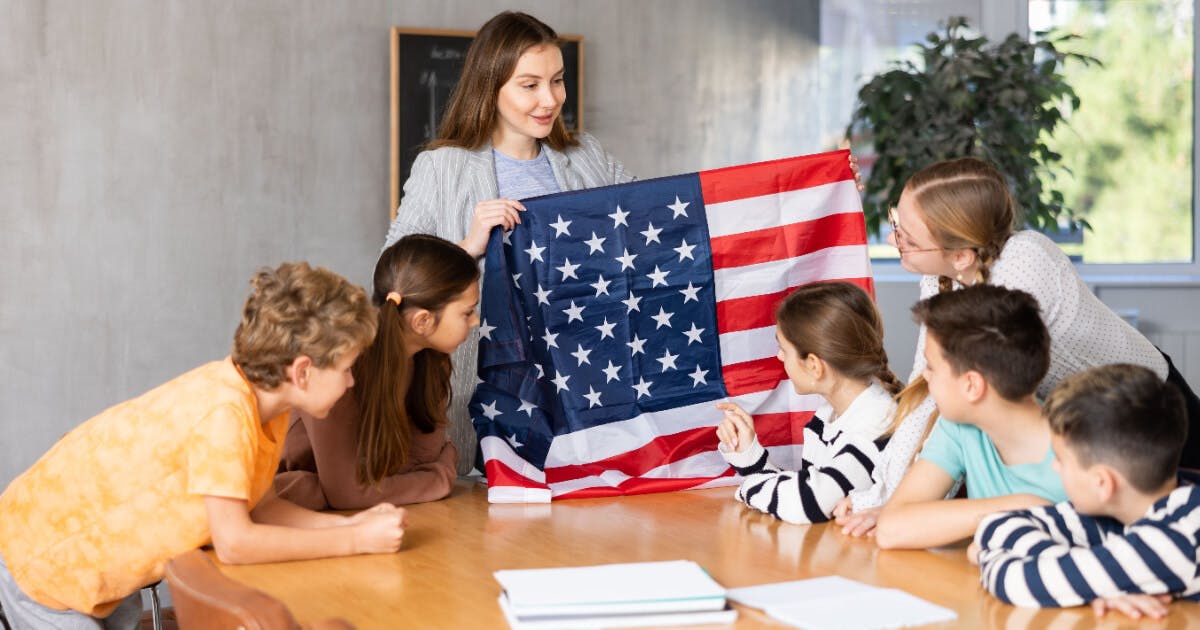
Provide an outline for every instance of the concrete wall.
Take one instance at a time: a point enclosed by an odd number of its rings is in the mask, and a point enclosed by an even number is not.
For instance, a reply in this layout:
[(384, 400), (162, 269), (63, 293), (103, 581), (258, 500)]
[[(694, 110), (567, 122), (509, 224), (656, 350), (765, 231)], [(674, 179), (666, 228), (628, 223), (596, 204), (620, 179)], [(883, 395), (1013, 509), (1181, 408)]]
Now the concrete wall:
[(302, 258), (366, 282), (387, 225), (388, 26), (472, 29), (503, 8), (527, 9), (561, 31), (585, 36), (586, 125), (639, 176), (654, 176), (820, 150), (816, 121), (803, 100), (816, 82), (817, 0), (736, 2), (661, 0), (501, 2), (454, 0), (324, 2), (317, 0), (120, 1), (6, 0), (0, 12), (0, 488), (26, 468), (66, 431), (110, 405), (133, 396), (193, 366), (225, 355), (254, 268)]

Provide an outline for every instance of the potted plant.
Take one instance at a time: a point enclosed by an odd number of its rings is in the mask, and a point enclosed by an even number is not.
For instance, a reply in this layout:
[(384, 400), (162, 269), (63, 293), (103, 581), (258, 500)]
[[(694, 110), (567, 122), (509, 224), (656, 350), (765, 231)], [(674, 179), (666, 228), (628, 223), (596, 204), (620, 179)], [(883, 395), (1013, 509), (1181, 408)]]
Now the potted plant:
[(1067, 112), (1080, 107), (1080, 101), (1059, 70), (1068, 59), (1088, 64), (1100, 62), (1089, 56), (1059, 50), (1058, 45), (1077, 37), (1069, 34), (1048, 39), (1042, 32), (1032, 43), (1013, 33), (998, 44), (990, 44), (985, 37), (968, 37), (966, 17), (952, 17), (942, 27), (943, 31), (930, 33), (918, 46), (922, 63), (898, 62), (890, 69), (872, 78), (858, 93), (858, 104), (845, 133), (848, 140), (869, 142), (876, 156), (865, 182), (864, 205), (868, 228), (877, 235), (890, 207), (897, 204), (903, 185), (913, 173), (930, 164), (946, 158), (974, 156), (991, 162), (1008, 177), (1023, 224), (1038, 230), (1078, 230), (1087, 226), (1087, 222), (1062, 204), (1063, 195), (1053, 187), (1061, 157), (1045, 144)]

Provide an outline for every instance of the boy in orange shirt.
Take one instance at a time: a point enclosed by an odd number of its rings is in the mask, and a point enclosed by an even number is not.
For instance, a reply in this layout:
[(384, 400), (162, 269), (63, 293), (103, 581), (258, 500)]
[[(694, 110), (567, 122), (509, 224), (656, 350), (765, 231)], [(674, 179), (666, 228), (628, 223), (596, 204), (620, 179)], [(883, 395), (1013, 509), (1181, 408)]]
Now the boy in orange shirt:
[(165, 560), (211, 542), (221, 561), (236, 564), (397, 551), (404, 531), (404, 510), (385, 503), (350, 517), (308, 511), (276, 497), (271, 487), (291, 408), (322, 418), (353, 382), (349, 366), (375, 335), (376, 315), (364, 291), (331, 272), (299, 262), (259, 272), (252, 282), (254, 290), (245, 304), (230, 358), (201, 366), (138, 397), (113, 407), (73, 429), (0, 494), (0, 603), (13, 628), (137, 628), (141, 612), (139, 589), (162, 578)]

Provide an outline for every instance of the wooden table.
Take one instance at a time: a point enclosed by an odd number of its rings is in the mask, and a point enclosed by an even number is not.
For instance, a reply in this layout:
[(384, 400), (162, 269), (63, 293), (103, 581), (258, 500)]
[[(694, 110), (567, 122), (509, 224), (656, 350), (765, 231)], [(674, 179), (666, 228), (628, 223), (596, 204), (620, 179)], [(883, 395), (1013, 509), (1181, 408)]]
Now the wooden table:
[[(485, 487), (461, 480), (447, 500), (410, 507), (410, 524), (401, 553), (247, 566), (220, 566), (227, 575), (282, 599), (301, 622), (343, 616), (361, 630), (405, 628), (507, 628), (496, 601), (500, 589), (491, 574), (497, 570), (684, 559), (695, 560), (727, 588), (835, 574), (874, 585), (898, 588), (958, 612), (959, 620), (943, 627), (979, 628), (1084, 628), (1135, 625), (1129, 619), (1111, 613), (1098, 624), (1088, 608), (1032, 611), (1002, 604), (981, 589), (977, 569), (967, 563), (963, 547), (924, 551), (882, 551), (871, 541), (844, 536), (836, 527), (790, 525), (743, 507), (733, 499), (731, 487), (619, 498), (564, 501), (546, 505), (488, 505)], [(1143, 622), (1137, 627), (1200, 628), (1200, 605), (1176, 602), (1163, 622)], [(760, 611), (741, 607), (737, 628), (782, 628)]]

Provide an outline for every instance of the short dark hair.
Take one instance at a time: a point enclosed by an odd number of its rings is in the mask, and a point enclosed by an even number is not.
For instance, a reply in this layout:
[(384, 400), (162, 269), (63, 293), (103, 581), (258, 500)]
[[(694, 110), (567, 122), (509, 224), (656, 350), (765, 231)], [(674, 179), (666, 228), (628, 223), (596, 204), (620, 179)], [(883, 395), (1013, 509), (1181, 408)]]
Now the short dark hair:
[(953, 291), (940, 293), (918, 303), (912, 309), (915, 321), (926, 326), (927, 335), (935, 338), (948, 362), (957, 373), (978, 371), (1003, 399), (1015, 401), (1033, 394), (1048, 370), (1050, 357), (1050, 336), (1040, 316), (1036, 299), (1026, 292), (993, 285), (980, 284)]
[(1126, 364), (1112, 364), (1080, 372), (1063, 379), (1046, 399), (1044, 411), (1052, 431), (1066, 441), (1083, 465), (1103, 463), (1119, 470), (1138, 491), (1150, 492), (1160, 488), (1176, 474), (1188, 429), (1186, 409), (1183, 396), (1173, 384), (1163, 381), (1153, 371), (1141, 366)]

